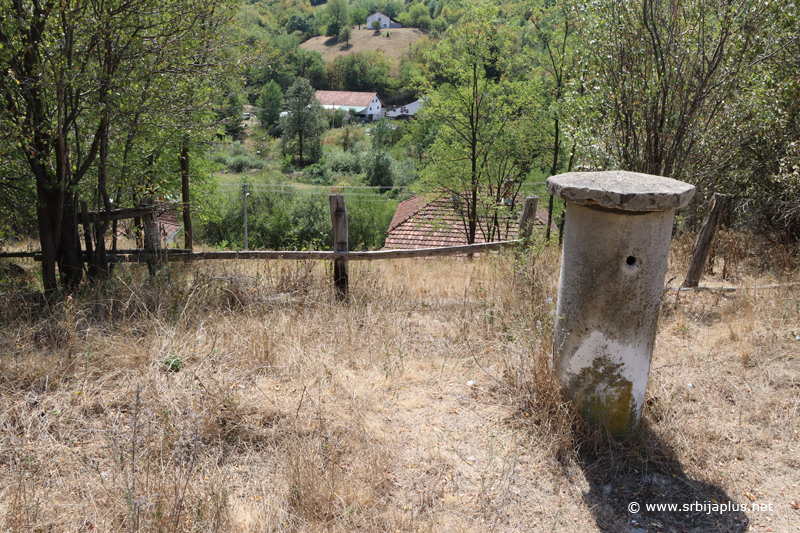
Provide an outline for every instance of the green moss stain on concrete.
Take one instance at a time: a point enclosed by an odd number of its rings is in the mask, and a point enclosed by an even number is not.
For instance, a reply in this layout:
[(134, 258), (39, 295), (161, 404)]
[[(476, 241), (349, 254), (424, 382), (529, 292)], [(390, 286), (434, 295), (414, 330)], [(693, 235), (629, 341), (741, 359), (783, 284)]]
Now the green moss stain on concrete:
[(632, 383), (622, 375), (620, 370), (624, 363), (613, 363), (607, 355), (593, 359), (592, 366), (583, 368), (579, 373), (571, 378), (568, 389), (573, 400), (584, 417), (594, 426), (600, 428), (605, 428), (613, 435), (623, 435), (637, 426), (636, 406), (632, 391)]

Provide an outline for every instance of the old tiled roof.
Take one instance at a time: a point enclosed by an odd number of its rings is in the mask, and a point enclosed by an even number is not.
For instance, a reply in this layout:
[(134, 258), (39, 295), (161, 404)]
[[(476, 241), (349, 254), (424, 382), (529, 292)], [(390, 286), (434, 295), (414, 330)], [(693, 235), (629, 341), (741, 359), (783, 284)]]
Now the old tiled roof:
[(327, 91), (317, 90), (316, 97), (322, 105), (346, 107), (350, 106), (355, 107), (368, 107), (372, 101), (377, 95), (375, 92), (361, 92), (339, 91)]
[[(465, 245), (467, 241), (465, 224), (460, 215), (453, 207), (453, 201), (445, 195), (426, 204), (426, 197), (416, 196), (399, 204), (388, 231), (385, 249), (407, 249)], [(508, 240), (517, 239), (519, 211), (517, 210), (500, 222), (501, 234), (492, 240)], [(537, 210), (535, 224), (546, 225), (547, 210), (541, 209)], [(474, 243), (487, 243), (486, 236), (481, 230), (479, 225)]]

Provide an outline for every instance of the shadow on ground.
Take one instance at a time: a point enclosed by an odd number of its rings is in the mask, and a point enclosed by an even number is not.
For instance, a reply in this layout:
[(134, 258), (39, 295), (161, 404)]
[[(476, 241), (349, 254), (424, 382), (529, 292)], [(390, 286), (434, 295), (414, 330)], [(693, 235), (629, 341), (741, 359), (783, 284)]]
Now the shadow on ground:
[[(670, 445), (659, 438), (645, 420), (639, 433), (622, 439), (603, 439), (601, 443), (581, 451), (578, 455), (578, 462), (591, 488), (582, 496), (592, 512), (599, 530), (610, 533), (679, 532), (726, 532), (737, 533), (748, 530), (749, 518), (739, 508), (745, 504), (733, 501), (733, 508), (723, 509), (722, 504), (730, 505), (733, 499), (719, 486), (694, 479), (685, 473)], [(659, 504), (677, 504), (673, 509), (651, 507)]]

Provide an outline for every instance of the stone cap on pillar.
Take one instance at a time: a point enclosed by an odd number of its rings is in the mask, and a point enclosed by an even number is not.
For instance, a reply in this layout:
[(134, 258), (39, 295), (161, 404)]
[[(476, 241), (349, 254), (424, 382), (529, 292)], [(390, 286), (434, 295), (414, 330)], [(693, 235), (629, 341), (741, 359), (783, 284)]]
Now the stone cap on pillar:
[(606, 208), (638, 212), (675, 210), (687, 206), (697, 191), (694, 186), (681, 181), (665, 177), (625, 171), (602, 171), (598, 172), (572, 172), (549, 177), (546, 181), (547, 193), (560, 197), (569, 202), (589, 206), (594, 205)]

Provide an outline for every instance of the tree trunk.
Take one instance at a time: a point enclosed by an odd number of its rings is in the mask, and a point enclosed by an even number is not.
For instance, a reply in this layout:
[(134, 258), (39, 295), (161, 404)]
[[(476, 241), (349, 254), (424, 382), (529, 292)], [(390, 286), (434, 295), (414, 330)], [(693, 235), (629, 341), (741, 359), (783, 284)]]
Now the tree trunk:
[(37, 215), (42, 255), (42, 282), (45, 293), (52, 293), (58, 289), (56, 268), (57, 256), (57, 241), (55, 231), (55, 221), (49, 200), (50, 192), (39, 185), (37, 187), (38, 192)]
[(82, 252), (78, 238), (77, 207), (77, 199), (73, 193), (67, 192), (64, 197), (64, 203), (62, 216), (60, 246), (58, 256), (59, 273), (66, 289), (71, 289), (77, 286), (83, 278)]
[(189, 187), (189, 155), (188, 144), (184, 140), (180, 161), (182, 173), (182, 204), (184, 231), (184, 248), (190, 250), (193, 248), (193, 240), (190, 208)]
[(551, 237), (551, 227), (553, 218), (554, 200), (553, 195), (550, 195), (549, 198), (548, 211), (548, 215), (546, 233), (546, 240), (549, 241)]
[(49, 294), (55, 292), (59, 285), (59, 278), (66, 288), (70, 289), (78, 285), (82, 278), (82, 254), (78, 240), (76, 209), (76, 199), (72, 193), (66, 192), (61, 198), (61, 219), (59, 224), (55, 214), (59, 212), (59, 192), (37, 185), (38, 198), (37, 215), (40, 237), (40, 244), (42, 252), (42, 279), (44, 291)]
[(299, 146), (299, 150), (300, 166), (304, 168), (303, 153), (303, 133), (301, 129), (298, 134)]

